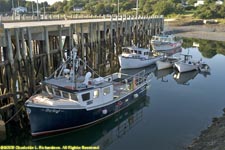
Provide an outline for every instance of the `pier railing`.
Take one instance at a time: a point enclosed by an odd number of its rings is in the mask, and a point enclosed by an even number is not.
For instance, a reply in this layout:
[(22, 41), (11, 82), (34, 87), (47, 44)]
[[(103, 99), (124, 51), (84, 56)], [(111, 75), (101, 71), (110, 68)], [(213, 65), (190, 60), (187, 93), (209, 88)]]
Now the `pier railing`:
[(118, 15), (120, 16), (114, 15), (98, 15), (80, 14), (72, 14), (68, 15), (64, 14), (42, 14), (38, 16), (36, 15), (30, 15), (22, 14), (16, 15), (12, 14), (14, 15), (0, 15), (0, 22), (8, 22), (31, 21), (39, 21), (62, 20), (66, 20), (83, 19), (103, 19), (116, 18), (120, 19), (124, 18), (139, 19), (149, 18), (153, 18), (164, 17), (162, 16), (143, 16), (139, 15), (138, 17), (130, 15)]

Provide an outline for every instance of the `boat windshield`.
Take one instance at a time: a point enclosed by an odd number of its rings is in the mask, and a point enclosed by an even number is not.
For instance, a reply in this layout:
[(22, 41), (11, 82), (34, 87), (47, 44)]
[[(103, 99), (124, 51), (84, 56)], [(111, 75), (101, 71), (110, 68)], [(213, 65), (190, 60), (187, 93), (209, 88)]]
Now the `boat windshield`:
[(77, 95), (74, 93), (69, 92), (61, 90), (56, 87), (54, 87), (50, 85), (44, 85), (43, 87), (42, 85), (42, 90), (43, 92), (48, 94), (50, 96), (56, 96), (66, 99), (71, 100), (78, 101)]

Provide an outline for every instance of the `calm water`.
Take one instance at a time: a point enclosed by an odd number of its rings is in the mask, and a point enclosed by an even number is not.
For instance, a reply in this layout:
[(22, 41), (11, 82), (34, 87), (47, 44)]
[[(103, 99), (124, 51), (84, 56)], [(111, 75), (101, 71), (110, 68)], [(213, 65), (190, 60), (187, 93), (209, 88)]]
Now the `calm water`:
[[(216, 51), (214, 47), (207, 46), (209, 47), (207, 49), (205, 45), (199, 47), (199, 49), (204, 48), (202, 53), (196, 48), (190, 48), (191, 42), (188, 40), (185, 45), (186, 49), (181, 50), (185, 54), (192, 54), (194, 59), (198, 59), (202, 58), (211, 68), (211, 74), (209, 75), (201, 74), (196, 71), (182, 74), (175, 73), (173, 69), (169, 69), (159, 72), (155, 71), (155, 65), (145, 69), (154, 71), (154, 76), (151, 87), (147, 92), (147, 96), (118, 114), (94, 126), (60, 135), (36, 139), (32, 139), (29, 135), (29, 131), (25, 130), (19, 131), (11, 129), (11, 138), (9, 138), (1, 144), (34, 145), (58, 145), (56, 146), (71, 145), (75, 146), (82, 145), (99, 145), (101, 149), (110, 150), (135, 150), (139, 149), (144, 150), (181, 150), (190, 143), (193, 139), (199, 135), (201, 131), (209, 126), (213, 117), (217, 117), (222, 115), (222, 111), (225, 106), (225, 67), (222, 65), (225, 64), (225, 56), (220, 53), (225, 53), (224, 43)], [(179, 79), (175, 80), (173, 76), (179, 76)], [(201, 41), (201, 43), (207, 43), (207, 41)], [(130, 73), (135, 72), (130, 70)], [(11, 128), (16, 127), (12, 125)]]

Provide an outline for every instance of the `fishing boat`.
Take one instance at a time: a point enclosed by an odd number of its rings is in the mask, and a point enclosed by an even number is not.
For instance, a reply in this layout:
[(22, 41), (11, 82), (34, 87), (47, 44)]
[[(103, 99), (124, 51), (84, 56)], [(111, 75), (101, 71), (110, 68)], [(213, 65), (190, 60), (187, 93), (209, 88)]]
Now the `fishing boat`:
[(152, 37), (151, 42), (152, 47), (154, 51), (165, 51), (181, 48), (183, 41), (182, 39), (177, 40), (177, 38), (173, 35), (159, 34), (161, 35), (156, 35)]
[(176, 62), (175, 62), (174, 66), (176, 67), (179, 72), (186, 72), (196, 70), (202, 71), (203, 72), (210, 71), (210, 67), (204, 62), (201, 60), (203, 59), (201, 59), (197, 61), (196, 61), (190, 58), (192, 58), (192, 55), (185, 55), (187, 54), (183, 55), (184, 57), (184, 59), (180, 61)]
[(171, 68), (172, 68), (175, 62), (179, 61), (179, 58), (173, 57), (167, 57), (161, 60), (156, 61), (156, 65), (158, 70), (166, 69)]
[(140, 48), (136, 46), (131, 46), (129, 47), (122, 47), (122, 54), (118, 56), (121, 69), (132, 69), (144, 67), (154, 64), (155, 64), (156, 61), (161, 59), (163, 57), (161, 56), (154, 56), (152, 52), (148, 49), (144, 48)]
[(35, 145), (46, 145), (46, 143), (52, 143), (52, 141), (57, 142), (58, 145), (91, 145), (100, 147), (101, 149), (105, 149), (110, 145), (118, 140), (118, 137), (121, 137), (136, 127), (137, 127), (137, 125), (143, 121), (144, 117), (145, 114), (143, 112), (145, 108), (149, 105), (149, 101), (150, 99), (147, 95), (143, 97), (142, 97), (131, 105), (130, 106), (109, 118), (95, 125), (82, 129), (78, 131), (71, 131), (61, 134), (57, 134), (57, 136), (54, 135), (43, 138), (42, 137), (38, 138), (37, 137), (31, 142)]
[[(77, 55), (77, 51), (74, 47), (68, 58), (59, 68), (55, 70), (53, 74), (47, 78), (42, 83), (42, 89), (41, 93), (35, 94), (28, 99), (25, 104), (26, 109), (30, 122), (32, 136), (36, 136), (69, 130), (82, 127), (96, 123), (111, 116), (127, 107), (140, 98), (146, 95), (146, 90), (149, 86), (152, 75), (150, 74), (146, 75), (144, 70), (132, 75), (116, 73), (103, 77), (100, 76), (81, 59)], [(84, 65), (86, 65), (87, 71), (82, 74), (80, 70)]]
[(178, 52), (178, 50), (174, 51), (175, 50), (171, 50), (164, 52), (159, 52), (163, 54), (163, 58), (160, 60), (156, 61), (157, 70), (161, 70), (169, 68), (172, 68), (173, 67), (175, 62), (179, 61), (181, 59), (180, 56), (181, 48)]

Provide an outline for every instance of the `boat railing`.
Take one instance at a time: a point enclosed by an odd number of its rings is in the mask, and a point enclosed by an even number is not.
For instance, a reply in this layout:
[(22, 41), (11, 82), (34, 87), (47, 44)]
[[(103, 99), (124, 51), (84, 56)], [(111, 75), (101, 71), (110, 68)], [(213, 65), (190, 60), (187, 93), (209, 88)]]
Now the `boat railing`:
[(144, 82), (146, 81), (146, 75), (145, 70), (143, 70), (133, 75), (126, 74), (122, 73), (117, 73), (112, 75), (112, 81), (117, 78), (117, 79), (119, 78), (122, 80), (118, 80), (115, 82), (125, 83), (129, 85), (134, 86), (134, 88), (139, 86), (140, 85)]

